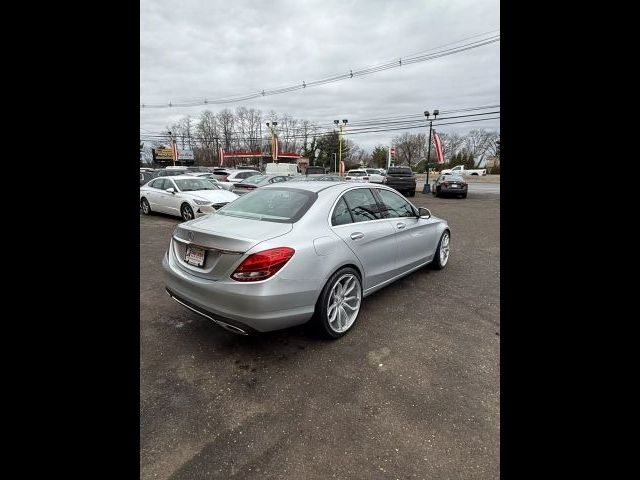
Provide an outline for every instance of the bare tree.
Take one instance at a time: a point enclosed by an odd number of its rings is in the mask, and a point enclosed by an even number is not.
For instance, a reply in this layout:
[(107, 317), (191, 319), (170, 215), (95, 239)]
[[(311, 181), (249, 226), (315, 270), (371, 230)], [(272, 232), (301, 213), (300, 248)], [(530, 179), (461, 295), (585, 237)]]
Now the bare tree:
[(475, 161), (475, 167), (481, 165), (490, 150), (491, 146), (494, 145), (497, 138), (497, 132), (488, 132), (484, 129), (474, 129), (469, 132), (465, 138), (465, 149), (472, 154)]
[(217, 128), (223, 145), (226, 151), (231, 151), (234, 146), (234, 132), (236, 125), (235, 117), (232, 111), (228, 109), (224, 109), (215, 115)]
[(392, 140), (396, 148), (396, 163), (404, 165), (412, 166), (418, 163), (422, 157), (426, 156), (427, 150), (427, 135), (423, 133), (417, 134), (413, 134), (406, 132)]
[(437, 133), (441, 141), (443, 151), (443, 155), (445, 163), (448, 163), (453, 155), (458, 153), (464, 144), (465, 138), (456, 133), (446, 134), (448, 133)]

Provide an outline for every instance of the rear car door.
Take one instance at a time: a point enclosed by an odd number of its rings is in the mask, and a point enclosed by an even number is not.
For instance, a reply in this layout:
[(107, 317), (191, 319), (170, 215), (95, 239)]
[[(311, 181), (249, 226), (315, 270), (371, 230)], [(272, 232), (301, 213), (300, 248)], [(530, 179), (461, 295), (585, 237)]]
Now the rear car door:
[(158, 178), (149, 185), (149, 189), (146, 196), (148, 200), (152, 210), (160, 212), (166, 212), (166, 211), (163, 205), (161, 196), (163, 192), (163, 187), (165, 180), (164, 178)]
[(364, 270), (363, 275), (363, 289), (367, 290), (392, 278), (396, 264), (396, 246), (395, 231), (390, 222), (384, 216), (380, 205), (369, 188), (356, 188), (347, 191), (342, 195), (332, 210), (331, 222), (333, 231), (342, 239), (358, 258)]
[(396, 274), (403, 273), (417, 266), (430, 261), (434, 253), (437, 240), (437, 220), (418, 218), (416, 209), (398, 193), (378, 187), (375, 191), (384, 208), (388, 221), (394, 230), (397, 244), (397, 251)]

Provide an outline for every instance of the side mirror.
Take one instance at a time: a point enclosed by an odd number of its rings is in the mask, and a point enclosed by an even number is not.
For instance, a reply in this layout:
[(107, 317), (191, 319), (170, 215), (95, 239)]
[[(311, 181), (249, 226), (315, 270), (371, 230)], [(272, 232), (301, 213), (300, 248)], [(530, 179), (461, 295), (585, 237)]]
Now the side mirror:
[(421, 218), (425, 218), (427, 219), (431, 217), (431, 212), (427, 208), (419, 207), (418, 212), (418, 216)]
[(175, 189), (173, 187), (169, 187), (171, 188), (166, 189), (166, 192), (173, 194), (175, 194)]

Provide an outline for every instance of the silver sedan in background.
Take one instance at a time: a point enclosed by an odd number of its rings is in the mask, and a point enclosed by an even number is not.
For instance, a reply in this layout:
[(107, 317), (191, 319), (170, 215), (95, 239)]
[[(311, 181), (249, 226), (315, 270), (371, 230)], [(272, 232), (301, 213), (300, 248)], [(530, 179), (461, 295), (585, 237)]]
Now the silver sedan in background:
[(286, 328), (313, 320), (321, 333), (330, 338), (340, 337), (352, 328), (358, 316), (364, 298), (400, 278), (428, 264), (439, 270), (446, 266), (450, 252), (450, 229), (446, 221), (432, 216), (428, 209), (415, 207), (396, 191), (383, 185), (342, 182), (294, 181), (269, 185), (250, 192), (211, 214), (179, 225), (173, 233), (163, 265), (167, 293), (177, 302), (235, 333), (245, 334)]

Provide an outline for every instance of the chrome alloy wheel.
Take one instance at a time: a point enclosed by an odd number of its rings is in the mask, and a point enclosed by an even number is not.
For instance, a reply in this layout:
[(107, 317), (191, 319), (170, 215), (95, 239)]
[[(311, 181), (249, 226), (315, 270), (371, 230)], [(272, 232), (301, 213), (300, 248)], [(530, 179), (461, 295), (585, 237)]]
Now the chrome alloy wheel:
[(186, 221), (192, 220), (194, 218), (194, 214), (190, 206), (187, 205), (183, 205), (181, 212), (182, 218)]
[(358, 315), (361, 304), (361, 287), (359, 279), (354, 274), (345, 274), (338, 278), (331, 290), (328, 301), (327, 313), (329, 326), (335, 333), (342, 333), (348, 330), (352, 326)]
[(449, 243), (450, 239), (449, 235), (446, 231), (442, 237), (440, 245), (440, 249), (439, 253), (440, 257), (440, 262), (441, 266), (445, 266), (448, 260), (450, 252)]

